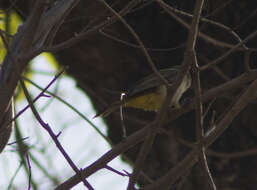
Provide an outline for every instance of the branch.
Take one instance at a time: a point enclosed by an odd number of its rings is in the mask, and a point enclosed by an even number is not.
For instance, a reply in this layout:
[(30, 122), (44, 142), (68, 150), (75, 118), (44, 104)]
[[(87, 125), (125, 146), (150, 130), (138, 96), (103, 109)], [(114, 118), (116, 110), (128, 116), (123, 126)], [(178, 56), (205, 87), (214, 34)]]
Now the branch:
[[(151, 123), (130, 136), (124, 141), (117, 145), (111, 150), (106, 153), (98, 160), (86, 168), (81, 171), (84, 177), (88, 177), (96, 171), (100, 169), (105, 167), (105, 165), (120, 154), (128, 150), (129, 148), (134, 146), (144, 140), (145, 137), (149, 130), (151, 130), (153, 123)], [(257, 78), (257, 71), (252, 71), (248, 74), (244, 74), (226, 83), (215, 88), (209, 90), (204, 94), (202, 99), (203, 103), (219, 95), (231, 90), (239, 88), (243, 86), (256, 78)], [(74, 175), (54, 189), (57, 190), (69, 190), (80, 182), (80, 175)], [(194, 99), (184, 107), (187, 109), (181, 109), (182, 111), (177, 113), (178, 110), (171, 112), (171, 118), (166, 122), (170, 122), (174, 120), (178, 117), (194, 109), (195, 99)], [(191, 153), (182, 161), (186, 167), (187, 166), (194, 163), (194, 153)], [(176, 169), (173, 174), (176, 175), (176, 173), (183, 169), (183, 166), (177, 166), (180, 167)]]
[[(114, 23), (120, 19), (116, 16), (114, 16), (87, 30), (75, 35), (75, 36), (68, 40), (64, 42), (58, 44), (51, 47), (43, 47), (35, 51), (30, 53), (32, 55), (28, 55), (28, 57), (32, 57), (36, 54), (43, 52), (43, 51), (54, 52), (58, 51), (71, 47), (82, 40), (86, 38), (87, 38), (87, 36)], [(125, 15), (134, 7), (141, 1), (139, 0), (133, 0), (128, 3), (128, 5), (119, 12), (119, 15), (123, 16)]]
[(208, 69), (208, 68), (221, 62), (231, 55), (231, 54), (237, 50), (251, 39), (257, 36), (257, 30), (248, 35), (245, 39), (241, 41), (236, 45), (221, 56), (213, 61), (212, 61), (206, 65), (203, 66), (199, 69), (203, 70)]
[[(89, 166), (82, 170), (81, 169), (82, 175), (84, 178), (88, 177), (97, 171), (106, 167), (107, 164), (112, 160), (124, 152), (125, 152), (130, 148), (141, 142), (145, 137), (145, 135), (149, 129), (150, 129), (153, 124), (154, 123), (151, 123), (147, 125), (147, 126), (133, 134), (128, 137), (123, 141), (115, 146), (109, 151), (106, 153), (100, 158)], [(77, 174), (67, 180), (63, 183), (54, 189), (56, 190), (69, 190), (80, 182), (80, 176)]]
[(80, 175), (81, 179), (86, 187), (90, 190), (93, 190), (93, 188), (89, 183), (88, 181), (83, 179), (83, 176), (82, 176), (80, 171), (76, 166), (72, 160), (66, 152), (62, 146), (58, 139), (59, 134), (57, 135), (55, 135), (49, 124), (48, 124), (44, 122), (39, 114), (36, 109), (31, 98), (27, 89), (23, 81), (24, 80), (20, 80), (20, 83), (30, 107), (33, 114), (41, 126), (46, 130), (53, 140), (57, 147), (60, 151), (73, 170), (79, 175)]
[[(162, 104), (161, 109), (158, 111), (157, 116), (154, 122), (156, 124), (153, 127), (147, 134), (146, 140), (145, 140), (137, 158), (135, 163), (134, 170), (131, 177), (130, 176), (129, 184), (127, 190), (131, 190), (135, 187), (134, 186), (142, 168), (147, 155), (149, 152), (152, 146), (154, 140), (156, 136), (158, 129), (163, 125), (166, 118), (168, 108), (170, 104), (170, 100), (172, 100), (175, 93), (186, 76), (185, 76), (189, 71), (189, 69), (191, 65), (191, 58), (188, 53), (193, 51), (195, 47), (196, 40), (198, 31), (198, 25), (203, 3), (204, 0), (198, 0), (196, 4), (194, 12), (194, 16), (190, 29), (187, 42), (186, 51), (184, 55), (184, 58), (181, 69), (176, 80), (175, 79), (174, 85), (170, 88), (166, 86), (168, 90), (167, 95), (163, 103)], [(156, 0), (158, 2), (162, 0)]]
[(147, 60), (153, 71), (160, 80), (161, 81), (165, 84), (168, 85), (168, 81), (160, 74), (155, 65), (152, 59), (144, 45), (137, 33), (134, 30), (126, 21), (126, 20), (122, 18), (122, 16), (118, 13), (104, 1), (102, 0), (97, 0), (99, 1), (120, 20), (129, 31), (138, 43), (143, 53)]
[(0, 107), (0, 122), (2, 121), (7, 108), (15, 89), (21, 72), (22, 72), (25, 67), (27, 63), (25, 62), (21, 62), (17, 63), (17, 61), (12, 61), (11, 57), (15, 57), (19, 56), (21, 52), (25, 52), (23, 48), (29, 49), (33, 38), (31, 38), (36, 31), (37, 25), (41, 16), (43, 12), (44, 8), (43, 0), (38, 0), (35, 4), (33, 11), (28, 20), (25, 24), (18, 29), (18, 33), (14, 37), (11, 44), (10, 49), (6, 50), (10, 53), (6, 55), (1, 68), (0, 79), (0, 98), (1, 102)]
[[(79, 0), (73, 0), (67, 1), (65, 0), (59, 1), (49, 10), (44, 14), (43, 13), (45, 9), (45, 0), (37, 0), (31, 13), (27, 21), (20, 27), (14, 37), (6, 55), (1, 68), (0, 69), (0, 133), (6, 133), (7, 139), (9, 138), (7, 131), (2, 125), (3, 120), (7, 111), (9, 103), (22, 73), (29, 61), (32, 57), (30, 59), (24, 58), (26, 54), (36, 48), (41, 46), (45, 43), (51, 32), (50, 32), (64, 16)], [(39, 32), (41, 31), (45, 32), (42, 34)], [(53, 17), (49, 17), (50, 14)], [(35, 56), (39, 54), (35, 54)], [(58, 9), (55, 8), (58, 7)]]
[[(171, 6), (168, 5), (168, 4), (161, 0), (162, 1), (158, 1), (159, 5), (163, 8), (165, 12), (172, 17), (179, 23), (185, 27), (189, 29), (190, 27), (190, 25), (181, 18), (175, 14), (175, 13), (191, 18), (194, 16), (190, 14), (176, 9)], [(230, 28), (222, 23), (216, 22), (212, 20), (204, 18), (200, 18), (200, 21), (213, 25), (222, 29), (223, 29), (229, 33), (239, 42), (241, 42), (242, 41), (238, 34)], [(228, 44), (226, 43), (213, 38), (199, 31), (199, 37), (208, 42), (216, 46), (224, 47), (228, 48), (232, 48), (235, 46), (232, 44)], [(243, 48), (239, 48), (236, 50), (244, 51), (248, 49), (250, 49), (244, 45), (243, 46), (242, 44)]]
[[(239, 98), (233, 105), (230, 110), (221, 120), (216, 126), (214, 129), (212, 129), (205, 134), (207, 134), (203, 140), (200, 144), (204, 145), (207, 149), (212, 143), (214, 143), (217, 138), (228, 128), (235, 117), (249, 104), (252, 99), (256, 97), (257, 83), (257, 79), (254, 80), (248, 87)], [(192, 167), (197, 163), (198, 159), (198, 148), (194, 148), (194, 150), (189, 153), (177, 166), (172, 169), (164, 176), (157, 180), (154, 184), (146, 186), (143, 190), (154, 190), (157, 186), (160, 190), (166, 187), (170, 187), (173, 184), (182, 176)]]
[[(195, 52), (192, 55), (193, 65), (193, 69), (192, 75), (193, 81), (193, 85), (195, 96), (196, 104), (195, 102), (195, 107), (196, 131), (197, 142), (202, 142), (202, 141), (204, 137), (203, 118), (202, 98), (201, 90), (200, 77), (200, 71), (199, 66), (198, 66), (196, 57)], [(210, 172), (206, 158), (206, 153), (204, 145), (200, 143), (198, 146), (199, 150), (198, 154), (199, 160), (199, 164), (203, 171), (205, 179), (206, 179), (208, 185), (208, 189), (211, 189), (216, 190), (216, 186), (213, 180), (212, 176)]]

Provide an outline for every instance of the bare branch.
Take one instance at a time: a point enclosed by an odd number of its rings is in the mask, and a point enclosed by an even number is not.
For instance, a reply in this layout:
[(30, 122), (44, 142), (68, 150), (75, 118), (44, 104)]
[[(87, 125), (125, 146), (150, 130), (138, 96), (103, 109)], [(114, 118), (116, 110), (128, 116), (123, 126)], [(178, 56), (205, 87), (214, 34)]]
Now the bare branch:
[(20, 79), (20, 83), (24, 92), (25, 95), (29, 103), (30, 109), (31, 107), (32, 112), (39, 123), (49, 134), (64, 157), (74, 171), (79, 175), (80, 175), (81, 179), (86, 187), (90, 190), (93, 190), (93, 188), (89, 183), (87, 180), (85, 180), (81, 174), (80, 170), (78, 169), (72, 160), (66, 152), (59, 141), (58, 138), (59, 135), (55, 135), (51, 128), (48, 124), (44, 122), (39, 114), (36, 109), (31, 98), (27, 89), (23, 81), (21, 80)]
[[(201, 144), (203, 144), (206, 148), (212, 144), (230, 125), (230, 124), (233, 120), (248, 104), (254, 97), (256, 97), (255, 93), (254, 93), (257, 89), (257, 78), (256, 80), (252, 82), (239, 98), (233, 105), (231, 109), (221, 120), (216, 126), (216, 127), (209, 132), (207, 132), (208, 136), (205, 136)], [(157, 180), (153, 185), (149, 185), (141, 189), (146, 190), (153, 190), (157, 187), (161, 189), (162, 189), (175, 183), (177, 179), (178, 179), (187, 172), (187, 170), (194, 166), (197, 163), (198, 159), (198, 148), (194, 148), (187, 156), (164, 176)]]
[[(0, 108), (0, 124), (4, 118), (6, 113), (12, 96), (16, 87), (21, 74), (27, 65), (30, 59), (19, 59), (26, 55), (28, 51), (32, 51), (33, 47), (38, 47), (44, 43), (53, 27), (55, 27), (60, 20), (58, 19), (62, 19), (66, 12), (71, 7), (73, 7), (74, 3), (76, 3), (80, 0), (62, 1), (58, 1), (58, 3), (43, 16), (42, 16), (45, 9), (45, 0), (37, 0), (34, 5), (33, 11), (26, 22), (18, 29), (18, 31), (14, 37), (10, 46), (8, 49), (8, 53), (5, 58), (2, 65), (0, 72), (0, 101), (1, 99)], [(46, 19), (49, 14), (53, 13), (54, 9), (57, 5), (61, 5), (60, 10), (64, 7), (66, 11), (54, 13), (60, 15), (59, 17), (57, 16), (50, 21)], [(0, 125), (0, 129), (1, 133), (7, 130)], [(43, 31), (45, 32), (42, 36), (37, 31)], [(44, 24), (45, 23), (51, 23), (51, 26)]]

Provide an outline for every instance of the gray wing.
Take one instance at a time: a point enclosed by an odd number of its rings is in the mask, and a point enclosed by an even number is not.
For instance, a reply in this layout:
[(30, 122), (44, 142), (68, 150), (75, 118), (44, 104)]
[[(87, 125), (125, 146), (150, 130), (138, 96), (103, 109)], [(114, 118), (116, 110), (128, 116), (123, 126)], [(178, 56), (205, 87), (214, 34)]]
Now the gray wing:
[[(152, 74), (144, 78), (139, 81), (130, 89), (126, 93), (128, 97), (135, 96), (136, 96), (145, 92), (146, 91), (153, 89), (159, 86), (163, 83), (156, 74)], [(172, 68), (164, 69), (159, 71), (162, 76), (170, 83), (172, 83), (177, 76), (179, 70), (175, 67), (176, 68)]]

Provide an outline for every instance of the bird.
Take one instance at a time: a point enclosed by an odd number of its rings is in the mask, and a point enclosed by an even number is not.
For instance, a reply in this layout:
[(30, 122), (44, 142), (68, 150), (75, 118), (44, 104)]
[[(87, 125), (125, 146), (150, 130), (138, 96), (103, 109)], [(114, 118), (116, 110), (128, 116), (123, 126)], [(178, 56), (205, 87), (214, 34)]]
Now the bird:
[[(116, 101), (109, 105), (106, 109), (99, 113), (94, 116), (97, 117), (106, 117), (117, 110), (121, 106), (126, 107), (130, 107), (138, 109), (142, 109), (146, 111), (158, 111), (161, 107), (162, 104), (166, 97), (167, 93), (167, 88), (163, 81), (161, 80), (159, 76), (154, 73), (143, 78), (137, 82), (129, 89), (125, 93), (125, 98), (121, 100)], [(184, 93), (186, 91), (190, 88), (192, 81), (190, 71), (184, 77), (180, 85), (176, 91), (173, 97), (170, 101), (170, 107), (177, 108), (181, 108), (179, 101), (181, 97)], [(159, 70), (159, 72), (167, 81), (170, 85), (172, 87), (178, 76), (179, 70), (180, 72), (181, 65), (177, 65), (172, 67), (164, 69)]]

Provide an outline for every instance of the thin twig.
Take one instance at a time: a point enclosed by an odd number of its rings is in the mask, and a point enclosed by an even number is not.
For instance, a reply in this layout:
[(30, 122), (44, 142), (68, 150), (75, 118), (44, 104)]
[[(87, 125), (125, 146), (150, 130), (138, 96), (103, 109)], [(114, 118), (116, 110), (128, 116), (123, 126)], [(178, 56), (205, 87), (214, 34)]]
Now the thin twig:
[(115, 169), (107, 165), (105, 167), (106, 169), (115, 173), (123, 177), (127, 176), (125, 177), (129, 176), (128, 175), (118, 171), (118, 170)]
[[(145, 136), (146, 133), (153, 123), (150, 123), (145, 127), (137, 132), (129, 136), (123, 141), (115, 146), (109, 151), (96, 161), (81, 171), (83, 176), (87, 177), (91, 175), (97, 171), (105, 167), (107, 164), (109, 162), (130, 148), (134, 146), (140, 142), (144, 140)], [(76, 185), (81, 181), (79, 175), (74, 175), (74, 176), (64, 182), (54, 189), (57, 190), (68, 190), (75, 186)]]
[(208, 65), (205, 65), (200, 68), (201, 70), (205, 70), (214, 65), (221, 63), (223, 61), (234, 52), (238, 50), (238, 48), (245, 44), (246, 43), (257, 35), (257, 30), (255, 31), (250, 34), (243, 40), (236, 45), (221, 56), (207, 64)]
[[(126, 41), (118, 38), (112, 35), (105, 32), (101, 29), (100, 31), (99, 29), (100, 34), (101, 34), (106, 37), (112, 40), (125, 45), (129, 47), (140, 49), (141, 48), (140, 46)], [(181, 44), (176, 47), (170, 48), (151, 48), (145, 47), (146, 50), (154, 52), (168, 52), (176, 50), (180, 48), (182, 48), (186, 45), (185, 44)]]
[[(66, 41), (50, 47), (42, 47), (34, 51), (30, 52), (30, 54), (26, 57), (28, 58), (32, 58), (40, 53), (45, 51), (50, 52), (55, 52), (71, 47), (87, 37), (88, 35), (100, 30), (114, 23), (118, 20), (119, 20), (118, 17), (114, 16), (110, 18), (109, 18), (101, 23), (91, 28), (86, 31), (82, 31), (81, 33), (77, 34), (73, 37), (70, 39)], [(141, 1), (139, 0), (133, 0), (129, 2), (126, 7), (122, 9), (119, 13), (119, 15), (123, 16), (127, 14), (129, 14), (127, 13)]]
[[(107, 142), (111, 145), (113, 144), (110, 139), (101, 132), (96, 125), (91, 122), (90, 119), (89, 119), (77, 109), (62, 98), (55, 94), (49, 91), (45, 90), (45, 93), (46, 93), (57, 99), (57, 100), (61, 102), (72, 110), (76, 113), (90, 125), (95, 129), (98, 134), (106, 140), (106, 142)], [(41, 90), (44, 90), (44, 89), (31, 80), (23, 76), (23, 79), (31, 83), (32, 85)]]
[(99, 1), (111, 12), (120, 20), (129, 31), (138, 43), (143, 53), (147, 60), (153, 71), (158, 77), (162, 82), (168, 86), (169, 86), (169, 84), (167, 80), (160, 74), (155, 65), (152, 59), (144, 45), (137, 33), (134, 30), (126, 21), (122, 16), (118, 13), (104, 1), (102, 0), (97, 0)]
[(251, 52), (250, 51), (246, 51), (244, 54), (244, 67), (246, 72), (249, 73), (251, 69), (249, 64)]
[(212, 100), (211, 101), (208, 105), (203, 114), (203, 118), (204, 120), (206, 116), (211, 108), (211, 107), (216, 100), (216, 98), (215, 98)]
[[(19, 124), (16, 120), (15, 123), (15, 138), (17, 142), (17, 148), (16, 148), (18, 156), (22, 163), (22, 165), (24, 168), (26, 174), (29, 179), (30, 172), (27, 164), (26, 163), (26, 155), (29, 151), (29, 147), (30, 148), (25, 142), (21, 140), (22, 138), (22, 132), (20, 130)], [(31, 177), (30, 184), (32, 185), (32, 189), (38, 189), (38, 185), (35, 180), (34, 181), (32, 175)]]
[[(40, 97), (45, 96), (45, 97), (47, 96), (43, 93), (46, 92), (49, 87), (50, 89), (50, 87), (61, 75), (64, 71), (65, 70), (61, 70), (49, 83), (41, 92), (35, 99), (34, 97), (33, 103), (35, 103)], [(28, 105), (20, 111), (19, 110), (18, 114), (17, 114), (7, 123), (12, 123), (10, 122), (14, 121), (24, 112), (31, 106)]]
[[(145, 140), (142, 147), (141, 148), (138, 156), (136, 160), (134, 169), (132, 175), (129, 180), (128, 188), (126, 189), (131, 190), (135, 187), (134, 186), (142, 168), (147, 155), (149, 152), (152, 146), (154, 140), (157, 134), (158, 129), (163, 125), (164, 121), (166, 118), (168, 108), (170, 104), (170, 102), (185, 76), (189, 71), (189, 69), (191, 65), (191, 58), (188, 53), (193, 51), (195, 46), (198, 29), (199, 20), (202, 8), (203, 0), (201, 0), (196, 3), (194, 14), (195, 16), (193, 19), (189, 33), (186, 47), (186, 51), (184, 55), (184, 58), (181, 70), (180, 71), (177, 78), (172, 87), (173, 88), (168, 88), (168, 86), (167, 85), (168, 90), (167, 95), (162, 105), (160, 110), (158, 112), (152, 129), (148, 132)], [(158, 2), (162, 0), (156, 0)], [(168, 186), (165, 187), (168, 188)]]
[[(225, 82), (226, 80), (226, 82), (231, 80), (231, 78), (222, 71), (217, 65), (214, 65), (210, 68), (213, 69)], [(204, 55), (200, 55), (197, 57), (203, 61), (204, 61), (205, 64), (209, 63), (211, 61)]]
[[(256, 148), (252, 148), (247, 150), (240, 151), (228, 153), (224, 152), (218, 152), (211, 149), (207, 149), (206, 152), (207, 155), (213, 157), (227, 159), (237, 159), (252, 156), (256, 156), (257, 154), (257, 146)], [(193, 148), (192, 149), (197, 145), (193, 142), (189, 142), (188, 140), (183, 139), (179, 137), (177, 137), (176, 140), (183, 145), (189, 148)]]
[(35, 165), (36, 166), (37, 166), (40, 171), (52, 181), (52, 183), (56, 185), (60, 183), (58, 178), (55, 176), (51, 176), (49, 169), (44, 167), (43, 164), (41, 164), (39, 160), (37, 159), (39, 158), (35, 158), (32, 153), (33, 152), (29, 151), (28, 154), (30, 158), (30, 159)]
[(41, 119), (41, 117), (37, 111), (35, 107), (27, 89), (23, 81), (24, 80), (20, 80), (20, 83), (30, 107), (33, 114), (39, 123), (48, 133), (49, 134), (59, 150), (62, 154), (68, 163), (75, 172), (80, 175), (81, 179), (86, 187), (91, 190), (93, 190), (93, 188), (86, 179), (83, 178), (80, 171), (76, 166), (72, 160), (66, 152), (61, 144), (58, 139), (58, 135), (55, 135), (50, 126)]
[(31, 188), (31, 167), (30, 160), (28, 154), (25, 155), (27, 156), (25, 156), (27, 161), (29, 172), (29, 177), (28, 186), (28, 190), (32, 189)]
[[(238, 100), (233, 105), (231, 109), (220, 121), (216, 126), (215, 129), (211, 129), (212, 131), (206, 136), (205, 137), (202, 142), (203, 144), (206, 148), (210, 146), (230, 125), (230, 124), (237, 115), (245, 108), (255, 95), (255, 93), (254, 93), (257, 89), (257, 80), (253, 81), (243, 93)], [(153, 185), (149, 185), (141, 189), (144, 190), (154, 190), (157, 186), (159, 189), (163, 189), (175, 183), (177, 179), (178, 179), (188, 171), (188, 169), (192, 167), (197, 163), (198, 159), (198, 148), (194, 148), (185, 158), (172, 169), (168, 171), (165, 175), (156, 181)]]
[(21, 161), (20, 163), (13, 175), (9, 181), (9, 186), (8, 184), (7, 190), (11, 190), (13, 184), (13, 180), (14, 181), (22, 166), (23, 165)]
[[(0, 108), (0, 123), (2, 122), (6, 114), (5, 114), (7, 110), (13, 95), (16, 87), (20, 78), (20, 74), (23, 72), (29, 61), (30, 60), (19, 60), (19, 57), (28, 53), (26, 52), (32, 49), (33, 39), (37, 31), (40, 20), (45, 9), (45, 0), (37, 0), (34, 4), (32, 11), (27, 21), (21, 26), (20, 26), (11, 43), (9, 52), (6, 56), (1, 66), (0, 73), (0, 101), (1, 99)], [(2, 134), (5, 133), (7, 138), (9, 135), (7, 129), (2, 126), (0, 126)], [(44, 21), (47, 22), (49, 21)]]
[[(201, 92), (200, 81), (199, 68), (197, 63), (195, 54), (193, 54), (192, 57), (193, 63), (194, 61), (192, 68), (193, 72), (192, 73), (193, 83), (193, 87), (196, 99), (195, 109), (196, 131), (197, 142), (201, 142), (204, 137), (203, 120), (202, 98)], [(200, 167), (201, 167), (204, 174), (204, 176), (208, 184), (209, 189), (216, 189), (216, 187), (211, 176), (208, 166), (205, 153), (205, 147), (202, 145), (198, 145), (199, 150), (198, 154)]]
[(216, 13), (220, 11), (232, 2), (234, 0), (228, 0), (227, 2), (223, 2), (225, 3), (219, 6), (221, 7), (218, 7), (213, 11), (207, 15), (205, 15), (205, 18), (215, 15)]
[[(120, 113), (121, 125), (123, 133), (122, 134), (123, 139), (125, 139), (127, 136), (126, 125), (125, 124), (123, 111), (123, 107), (121, 104), (120, 109)], [(125, 96), (127, 95), (125, 93), (121, 93), (120, 100), (123, 101)]]
[(237, 30), (244, 25), (256, 14), (257, 14), (257, 7), (245, 20), (235, 27), (232, 29)]
[(29, 137), (25, 137), (21, 139), (17, 141), (16, 141), (6, 144), (10, 146), (11, 145), (16, 144), (21, 141), (25, 141), (25, 140), (29, 139)]
[[(102, 168), (104, 168), (106, 164), (122, 153), (128, 150), (129, 148), (134, 146), (145, 139), (145, 137), (148, 131), (151, 130), (153, 124), (155, 123), (150, 123), (143, 128), (139, 130), (135, 133), (131, 135), (124, 141), (118, 144), (111, 150), (106, 153), (100, 158), (89, 166), (82, 170), (83, 176), (87, 177), (91, 175), (95, 172)], [(202, 101), (205, 102), (217, 96), (233, 89), (239, 88), (248, 83), (257, 77), (257, 71), (252, 70), (249, 74), (244, 74), (218, 87), (211, 89), (204, 94)], [(199, 160), (195, 157), (198, 151), (193, 151), (187, 155), (183, 161), (176, 166), (172, 171), (170, 170), (166, 177), (159, 179), (157, 184), (153, 183), (157, 189), (159, 188), (158, 184), (167, 181), (175, 182), (181, 175), (184, 175), (183, 171), (187, 168), (189, 168), (195, 164)], [(68, 190), (78, 184), (81, 180), (80, 176), (76, 174), (55, 188), (55, 190)], [(181, 109), (181, 113), (176, 110), (176, 112), (172, 112), (172, 116), (168, 122), (175, 119), (181, 115), (190, 111), (194, 108), (195, 103), (194, 99), (184, 107), (186, 108)], [(217, 126), (214, 130), (216, 130)], [(176, 179), (173, 178), (176, 177)]]
[[(195, 95), (196, 102), (195, 107), (196, 131), (197, 142), (201, 142), (202, 141), (204, 137), (203, 118), (202, 98), (201, 88), (200, 79), (200, 70), (197, 61), (195, 51), (194, 49), (191, 56), (193, 64), (192, 67), (193, 72), (192, 73), (193, 83), (193, 87)], [(211, 189), (216, 190), (216, 186), (214, 182), (210, 172), (209, 169), (205, 153), (205, 149), (204, 145), (199, 145), (199, 163), (202, 169), (203, 169), (204, 175), (208, 184), (209, 189)]]
[[(185, 27), (189, 29), (190, 27), (191, 26), (187, 23), (181, 18), (175, 14), (175, 13), (192, 18), (194, 16), (192, 15), (187, 13), (176, 9), (170, 6), (162, 0), (154, 0), (157, 1), (160, 5), (168, 14), (174, 18), (181, 24)], [(220, 41), (217, 40), (201, 32), (199, 32), (198, 36), (207, 42), (208, 42), (216, 46), (224, 47), (228, 48), (232, 48), (235, 46), (224, 42)], [(213, 21), (209, 19), (204, 18), (200, 18), (200, 21), (202, 21), (216, 26), (223, 29), (228, 32), (238, 40), (238, 42), (241, 42), (241, 38), (230, 28), (229, 27), (217, 22)], [(248, 48), (244, 45), (242, 45), (243, 47), (243, 49), (238, 48), (237, 50), (245, 50)]]

